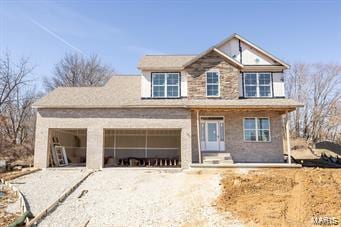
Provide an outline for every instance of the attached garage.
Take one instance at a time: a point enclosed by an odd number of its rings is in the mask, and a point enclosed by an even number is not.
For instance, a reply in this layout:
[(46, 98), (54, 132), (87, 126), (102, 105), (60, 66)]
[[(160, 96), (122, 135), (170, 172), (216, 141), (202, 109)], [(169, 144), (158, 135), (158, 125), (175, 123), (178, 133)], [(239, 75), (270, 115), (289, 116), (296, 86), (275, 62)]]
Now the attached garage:
[(126, 167), (130, 166), (133, 167), (181, 167), (181, 129), (104, 129), (104, 167), (113, 167), (117, 166)]
[(61, 128), (55, 129), (51, 128), (49, 129), (48, 150), (48, 167), (59, 167), (86, 166), (86, 158), (87, 136), (87, 129), (59, 129)]

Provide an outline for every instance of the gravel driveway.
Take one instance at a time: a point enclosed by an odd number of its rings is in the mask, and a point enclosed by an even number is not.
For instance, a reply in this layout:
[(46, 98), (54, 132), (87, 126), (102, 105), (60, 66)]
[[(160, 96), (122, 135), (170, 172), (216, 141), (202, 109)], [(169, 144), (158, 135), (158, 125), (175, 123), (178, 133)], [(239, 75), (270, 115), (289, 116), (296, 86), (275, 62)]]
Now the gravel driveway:
[(11, 183), (15, 186), (22, 192), (26, 199), (30, 208), (31, 212), (35, 215), (41, 211), (49, 206), (53, 202), (66, 190), (73, 185), (74, 185), (77, 180), (87, 173), (87, 170), (83, 169), (79, 169), (67, 170), (59, 169), (57, 170), (44, 170), (40, 171), (14, 179)]
[[(39, 226), (78, 226), (83, 225), (88, 222), (88, 226), (139, 226), (143, 225), (154, 226), (199, 226), (219, 226), (240, 225), (239, 222), (233, 219), (230, 213), (220, 213), (216, 211), (214, 203), (215, 199), (220, 193), (220, 178), (219, 174), (190, 174), (182, 172), (167, 172), (155, 170), (134, 170), (112, 169), (106, 169), (92, 175), (55, 210), (40, 223)], [(82, 198), (77, 198), (82, 194)]]

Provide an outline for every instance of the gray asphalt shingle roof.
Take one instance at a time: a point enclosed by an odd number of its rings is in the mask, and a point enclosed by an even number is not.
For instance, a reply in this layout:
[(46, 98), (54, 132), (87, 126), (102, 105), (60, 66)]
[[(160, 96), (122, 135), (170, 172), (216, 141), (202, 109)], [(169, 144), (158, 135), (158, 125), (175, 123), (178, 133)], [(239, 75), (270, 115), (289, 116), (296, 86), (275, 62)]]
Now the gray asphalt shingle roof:
[(129, 108), (134, 107), (138, 108), (147, 107), (168, 107), (191, 108), (203, 108), (207, 107), (212, 108), (289, 108), (291, 109), (302, 105), (294, 100), (282, 98), (278, 99), (240, 99), (234, 100), (212, 99), (141, 99), (140, 82), (140, 78), (139, 74), (134, 76), (113, 76), (104, 87), (61, 87), (56, 89), (34, 103), (33, 107), (36, 108)]
[(188, 62), (195, 58), (198, 55), (146, 55), (142, 57), (143, 58), (139, 61), (138, 68), (141, 69), (148, 70), (152, 70), (165, 69), (163, 70), (170, 69), (168, 70), (177, 69), (181, 69)]

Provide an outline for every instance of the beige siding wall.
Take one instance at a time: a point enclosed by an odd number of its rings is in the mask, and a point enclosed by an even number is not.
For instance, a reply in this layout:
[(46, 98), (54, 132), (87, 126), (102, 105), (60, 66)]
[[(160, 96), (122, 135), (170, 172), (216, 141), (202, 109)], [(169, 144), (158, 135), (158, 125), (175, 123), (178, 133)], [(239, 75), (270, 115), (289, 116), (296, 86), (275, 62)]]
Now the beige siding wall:
[(37, 122), (35, 148), (34, 165), (39, 168), (47, 168), (48, 128), (68, 128), (72, 129), (79, 128), (87, 128), (87, 167), (97, 169), (103, 167), (103, 144), (104, 140), (103, 129), (115, 128), (124, 129), (181, 129), (181, 155), (182, 167), (187, 168), (191, 162), (191, 121), (189, 112), (181, 109), (66, 109), (62, 110), (54, 109), (40, 109), (37, 113)]
[[(225, 151), (230, 153), (235, 163), (240, 162), (270, 162), (268, 163), (277, 162), (283, 162), (283, 146), (282, 123), (282, 113), (274, 111), (225, 111), (201, 111), (199, 116), (223, 116), (225, 121)], [(243, 117), (270, 117), (271, 142), (244, 142), (243, 129)], [(196, 123), (196, 113), (192, 111), (192, 158), (193, 162), (198, 162), (198, 153)]]
[[(247, 44), (242, 41), (241, 40), (242, 54), (242, 63), (246, 65), (273, 65), (277, 63), (262, 53), (256, 50)], [(240, 59), (239, 44), (238, 39), (235, 38), (218, 48), (232, 58), (234, 56), (237, 61), (240, 61)]]
[(277, 97), (285, 97), (285, 89), (284, 82), (283, 73), (273, 73), (273, 86), (274, 96)]
[(225, 61), (220, 55), (214, 52), (211, 52), (186, 68), (187, 73), (189, 74), (187, 78), (188, 82), (188, 99), (206, 99), (206, 72), (212, 70), (219, 71), (220, 75), (220, 98), (225, 99), (239, 99), (239, 70)]

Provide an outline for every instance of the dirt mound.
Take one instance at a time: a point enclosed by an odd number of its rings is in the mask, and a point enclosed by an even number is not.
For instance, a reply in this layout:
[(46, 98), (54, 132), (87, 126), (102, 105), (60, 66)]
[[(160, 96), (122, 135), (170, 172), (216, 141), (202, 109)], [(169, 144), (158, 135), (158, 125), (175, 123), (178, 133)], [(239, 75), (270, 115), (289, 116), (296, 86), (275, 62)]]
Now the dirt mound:
[(222, 180), (223, 191), (217, 202), (219, 209), (232, 212), (236, 216), (246, 223), (251, 225), (254, 224), (262, 226), (306, 226), (313, 225), (313, 217), (334, 217), (341, 221), (341, 170), (329, 169), (265, 169), (267, 170), (252, 171), (244, 175), (227, 173)]
[(20, 216), (20, 213), (11, 213), (6, 210), (6, 209), (10, 204), (15, 202), (18, 198), (15, 192), (11, 190), (6, 186), (0, 184), (0, 195), (1, 193), (0, 200), (0, 226), (7, 226), (14, 221)]

